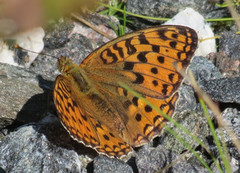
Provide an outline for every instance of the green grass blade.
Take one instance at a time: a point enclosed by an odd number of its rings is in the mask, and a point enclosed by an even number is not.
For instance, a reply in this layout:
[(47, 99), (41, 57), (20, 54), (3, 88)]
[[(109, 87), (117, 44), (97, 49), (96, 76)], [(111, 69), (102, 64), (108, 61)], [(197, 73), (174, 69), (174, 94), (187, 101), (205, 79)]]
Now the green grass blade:
[[(129, 23), (133, 24), (134, 22), (133, 21), (126, 18), (126, 22)], [(116, 17), (116, 18), (123, 21), (125, 19), (123, 17), (117, 16)]]
[(234, 19), (232, 18), (220, 18), (216, 19), (204, 19), (208, 22), (217, 22), (230, 21), (234, 21)]
[[(202, 107), (210, 128), (215, 142), (217, 146), (220, 156), (224, 164), (226, 171), (226, 172), (231, 173), (231, 168), (229, 164), (229, 160), (226, 158), (229, 158), (226, 146), (223, 141), (223, 150), (222, 148), (219, 140), (218, 139), (215, 129), (208, 112), (207, 109), (207, 108), (204, 102), (200, 97), (199, 100), (199, 101)], [(224, 154), (225, 152), (225, 156)]]
[(117, 36), (118, 36), (118, 31), (112, 22), (110, 20), (109, 24), (113, 29)]
[[(145, 19), (156, 20), (161, 21), (165, 21), (169, 20), (169, 18), (165, 18), (153, 17), (141, 15), (136, 14), (126, 11), (126, 14), (129, 15), (136, 17), (142, 18)], [(105, 7), (113, 9), (119, 12), (120, 12), (124, 13), (124, 10), (113, 7), (109, 5), (102, 3), (98, 3), (101, 5), (105, 6)]]
[(125, 35), (126, 27), (126, 5), (124, 5), (123, 10), (124, 10), (123, 17), (123, 28), (124, 30), (123, 31)]
[[(126, 14), (129, 15), (140, 18), (145, 19), (160, 21), (167, 21), (171, 18), (164, 18), (154, 17), (142, 15), (136, 14), (129, 12), (126, 11)], [(223, 21), (221, 22), (226, 21), (234, 21), (234, 19), (232, 18), (219, 18), (215, 19), (206, 19), (207, 22), (214, 22)], [(117, 11), (120, 12), (124, 13), (124, 10), (114, 7), (111, 6), (103, 3), (99, 3), (102, 5), (106, 7)]]

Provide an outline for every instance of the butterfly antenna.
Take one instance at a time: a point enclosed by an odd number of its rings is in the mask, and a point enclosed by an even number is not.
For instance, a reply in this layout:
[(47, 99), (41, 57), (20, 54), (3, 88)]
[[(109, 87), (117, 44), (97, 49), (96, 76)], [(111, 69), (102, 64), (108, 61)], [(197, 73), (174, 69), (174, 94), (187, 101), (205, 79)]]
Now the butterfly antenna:
[(20, 45), (15, 44), (14, 47), (14, 48), (26, 51), (27, 52), (29, 52), (42, 55), (53, 57), (57, 59), (59, 58), (57, 57), (49, 54), (43, 53), (40, 52), (40, 53), (34, 51), (28, 50), (19, 46)]

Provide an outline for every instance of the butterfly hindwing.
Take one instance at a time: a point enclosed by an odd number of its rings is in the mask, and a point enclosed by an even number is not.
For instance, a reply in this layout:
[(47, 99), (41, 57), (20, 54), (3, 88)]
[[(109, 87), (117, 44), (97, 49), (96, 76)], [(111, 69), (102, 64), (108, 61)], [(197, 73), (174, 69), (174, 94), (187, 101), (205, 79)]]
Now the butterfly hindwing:
[(111, 157), (116, 157), (121, 158), (121, 156), (126, 155), (132, 151), (132, 147), (112, 132), (103, 124), (87, 111), (84, 110), (87, 108), (81, 108), (81, 105), (74, 95), (76, 94), (74, 91), (73, 85), (71, 83), (65, 76), (59, 75), (56, 80), (54, 90), (54, 100), (57, 110), (60, 119), (63, 125), (67, 130), (73, 138), (79, 142), (83, 143), (87, 146), (90, 146), (95, 149), (102, 154), (106, 154)]
[(83, 110), (79, 107), (78, 101), (74, 100), (72, 95), (73, 93), (71, 85), (71, 82), (65, 77), (61, 75), (59, 75), (56, 80), (54, 90), (54, 100), (59, 117), (61, 121), (64, 126), (75, 140), (81, 141), (86, 145), (90, 145), (94, 147), (99, 146), (100, 143), (96, 133), (95, 128), (88, 117), (84, 114)]
[[(125, 139), (124, 136), (120, 136), (131, 145), (134, 146), (140, 146), (150, 141), (155, 136), (159, 135), (162, 128), (166, 121), (162, 114), (153, 109), (141, 99), (135, 96), (130, 92), (120, 87), (116, 88), (115, 86), (105, 86), (110, 91), (118, 91), (116, 92), (106, 92), (100, 86), (99, 88), (101, 92), (105, 92), (105, 93), (100, 94), (112, 101), (108, 106), (112, 110), (116, 110), (116, 113), (111, 116), (118, 116), (122, 119), (118, 123), (125, 127), (124, 131), (125, 135)], [(162, 110), (165, 114), (172, 115), (174, 111), (176, 102), (179, 96), (178, 91), (171, 96), (165, 99), (161, 99), (146, 97), (145, 98), (158, 108)], [(104, 88), (104, 83), (102, 85)], [(120, 132), (117, 133), (121, 134)]]

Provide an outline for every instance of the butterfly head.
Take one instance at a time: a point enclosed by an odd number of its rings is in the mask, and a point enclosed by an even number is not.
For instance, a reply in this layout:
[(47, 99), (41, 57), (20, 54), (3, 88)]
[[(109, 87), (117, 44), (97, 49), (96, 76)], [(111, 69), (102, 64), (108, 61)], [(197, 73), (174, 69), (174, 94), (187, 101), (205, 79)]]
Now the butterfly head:
[(69, 73), (69, 72), (75, 64), (71, 59), (64, 57), (60, 57), (58, 60), (58, 68), (59, 72), (64, 73)]

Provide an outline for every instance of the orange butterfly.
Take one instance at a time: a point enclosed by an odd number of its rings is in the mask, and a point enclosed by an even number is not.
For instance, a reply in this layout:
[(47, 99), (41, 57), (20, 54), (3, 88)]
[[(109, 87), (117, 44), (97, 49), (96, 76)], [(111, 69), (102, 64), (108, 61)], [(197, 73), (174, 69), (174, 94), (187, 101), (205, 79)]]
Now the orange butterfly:
[(186, 70), (197, 47), (198, 38), (196, 33), (193, 29), (183, 26), (176, 26), (166, 25), (146, 29), (131, 33), (110, 41), (90, 54), (79, 66), (73, 63), (72, 60), (62, 57), (58, 60), (59, 70), (62, 74), (57, 77), (54, 89), (54, 100), (59, 117), (63, 125), (74, 139), (110, 157), (122, 158), (133, 151), (132, 147), (140, 146), (150, 141), (159, 134), (166, 121), (163, 116), (154, 110), (144, 102), (120, 86), (119, 81), (133, 89), (170, 116), (173, 114), (176, 102), (179, 96), (177, 91), (183, 80), (183, 76), (178, 72), (181, 70)]

